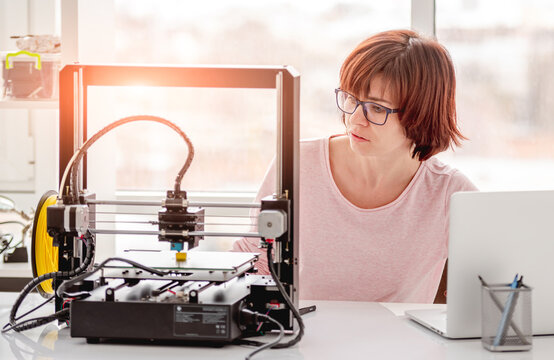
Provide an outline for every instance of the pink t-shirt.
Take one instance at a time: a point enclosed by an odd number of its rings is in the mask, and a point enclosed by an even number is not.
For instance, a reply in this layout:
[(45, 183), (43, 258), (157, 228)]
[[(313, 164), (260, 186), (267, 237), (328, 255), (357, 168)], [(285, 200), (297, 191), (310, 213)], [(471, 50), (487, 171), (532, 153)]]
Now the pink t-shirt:
[[(329, 138), (302, 140), (300, 146), (300, 159), (299, 236), (300, 298), (314, 300), (338, 300), (430, 303), (434, 300), (447, 256), (448, 234), (448, 213), (450, 196), (455, 192), (476, 190), (475, 186), (461, 172), (442, 163), (434, 157), (422, 163), (410, 183), (397, 199), (386, 205), (372, 209), (362, 209), (349, 202), (340, 192), (332, 177), (329, 160)], [(262, 252), (257, 265), (260, 273), (268, 273), (266, 253), (258, 249), (259, 239), (245, 239), (236, 240), (233, 251)], [(272, 164), (258, 193), (257, 201), (273, 192), (275, 168)]]

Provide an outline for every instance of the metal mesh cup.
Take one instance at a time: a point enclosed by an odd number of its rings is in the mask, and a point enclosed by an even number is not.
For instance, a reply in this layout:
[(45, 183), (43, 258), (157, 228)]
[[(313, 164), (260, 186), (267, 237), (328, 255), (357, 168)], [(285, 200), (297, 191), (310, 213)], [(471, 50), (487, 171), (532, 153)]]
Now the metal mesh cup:
[(522, 351), (531, 349), (532, 345), (532, 305), (531, 300), (532, 288), (524, 285), (519, 288), (511, 288), (509, 284), (496, 284), (494, 285), (482, 286), (482, 346), (491, 351)]

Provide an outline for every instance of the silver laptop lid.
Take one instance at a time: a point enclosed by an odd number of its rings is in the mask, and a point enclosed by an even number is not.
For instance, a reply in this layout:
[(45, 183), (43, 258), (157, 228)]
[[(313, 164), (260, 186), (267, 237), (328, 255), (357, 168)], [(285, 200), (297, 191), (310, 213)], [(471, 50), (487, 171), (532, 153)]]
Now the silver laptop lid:
[(481, 295), (480, 282), (476, 276), (480, 275), (490, 284), (511, 282), (517, 272), (524, 277), (524, 283), (533, 288), (532, 300), (533, 326), (533, 334), (554, 334), (554, 191), (518, 191), (514, 192), (467, 192), (457, 193), (452, 196), (450, 206), (449, 253), (447, 307), (447, 331), (448, 337), (462, 338), (467, 337), (479, 337), (481, 333)]

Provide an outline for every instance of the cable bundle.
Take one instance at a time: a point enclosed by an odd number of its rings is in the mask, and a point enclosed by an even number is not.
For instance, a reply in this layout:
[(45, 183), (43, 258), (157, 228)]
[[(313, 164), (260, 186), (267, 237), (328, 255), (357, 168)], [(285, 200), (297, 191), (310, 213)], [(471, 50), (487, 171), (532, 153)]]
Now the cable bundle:
[(2, 330), (3, 333), (12, 330), (19, 332), (25, 330), (40, 326), (57, 319), (60, 320), (65, 320), (69, 314), (69, 309), (64, 309), (48, 316), (31, 319), (18, 323), (16, 321), (53, 299), (53, 296), (41, 305), (30, 311), (18, 318), (16, 316), (18, 310), (21, 304), (28, 294), (36, 288), (40, 284), (45, 281), (52, 279), (62, 278), (64, 279), (73, 277), (85, 271), (92, 261), (94, 253), (92, 235), (89, 234), (86, 238), (86, 256), (84, 261), (77, 269), (70, 271), (58, 271), (45, 274), (31, 280), (22, 290), (13, 305), (10, 313), (9, 324), (6, 324)]

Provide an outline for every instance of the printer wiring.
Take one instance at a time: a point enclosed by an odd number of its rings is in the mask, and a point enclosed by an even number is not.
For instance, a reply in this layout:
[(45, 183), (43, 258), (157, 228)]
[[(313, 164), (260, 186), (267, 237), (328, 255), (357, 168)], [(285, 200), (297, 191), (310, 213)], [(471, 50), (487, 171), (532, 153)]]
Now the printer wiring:
[[(266, 320), (275, 324), (279, 327), (279, 333), (278, 337), (274, 340), (270, 342), (266, 343), (260, 343), (259, 347), (250, 353), (245, 357), (245, 360), (249, 360), (256, 354), (260, 352), (269, 348), (275, 348), (280, 342), (284, 335), (284, 329), (283, 325), (271, 317), (266, 314), (263, 314), (256, 312), (251, 311), (247, 309), (241, 309), (241, 315), (245, 316), (245, 315), (253, 318), (253, 320), (257, 322), (260, 318)], [(255, 343), (258, 344), (258, 342)]]
[[(280, 343), (284, 333), (284, 329), (282, 325), (267, 314), (262, 314), (257, 312), (253, 312), (246, 309), (242, 309), (241, 313), (245, 314), (245, 313), (256, 318), (261, 318), (277, 324), (280, 330), (280, 333), (277, 339), (273, 341), (262, 345), (249, 354), (245, 359), (250, 360), (252, 356), (263, 350), (270, 348), (275, 349), (287, 348), (292, 346), (299, 342), (303, 336), (305, 326), (299, 311), (295, 307), (287, 293), (283, 285), (280, 281), (276, 273), (272, 257), (272, 250), (273, 248), (272, 243), (268, 243), (267, 252), (268, 264), (271, 275), (277, 287), (285, 300), (286, 304), (291, 310), (298, 324), (298, 331), (293, 339), (285, 343)], [(254, 343), (248, 343), (251, 344), (258, 344), (258, 342)]]
[(276, 349), (281, 348), (286, 348), (294, 345), (300, 341), (304, 334), (304, 323), (300, 314), (292, 302), (285, 289), (283, 285), (280, 281), (276, 273), (272, 258), (272, 249), (273, 247), (271, 243), (268, 243), (267, 254), (268, 259), (269, 269), (274, 281), (285, 300), (285, 301), (292, 312), (299, 326), (299, 329), (296, 335), (293, 339), (286, 343), (281, 343), (277, 344), (272, 347)]
[[(63, 309), (50, 315), (27, 320), (17, 323), (17, 320), (23, 316), (17, 318), (17, 312), (20, 306), (29, 293), (34, 290), (37, 286), (43, 282), (51, 279), (62, 278), (66, 279), (80, 274), (86, 270), (92, 261), (94, 253), (92, 236), (88, 235), (87, 237), (87, 255), (82, 263), (77, 269), (70, 271), (58, 271), (45, 274), (31, 280), (21, 291), (13, 305), (10, 313), (9, 322), (10, 327), (4, 326), (2, 333), (13, 330), (18, 332), (40, 326), (49, 322), (56, 320), (66, 320), (69, 314), (69, 309)], [(38, 307), (25, 314), (26, 315), (38, 309)]]
[[(40, 304), (23, 314), (18, 317), (15, 318), (16, 322), (17, 321), (42, 307), (50, 302), (55, 299), (55, 296), (53, 295)], [(3, 326), (2, 331), (3, 333), (12, 330), (13, 326), (8, 323)], [(11, 327), (8, 329), (6, 328)]]
[[(137, 268), (140, 268), (153, 274), (162, 276), (166, 273), (146, 266), (131, 260), (117, 257), (113, 257), (105, 260), (97, 266), (92, 271), (81, 273), (79, 275), (65, 281), (59, 287), (56, 294), (61, 297), (65, 297), (69, 296), (72, 297), (64, 302), (64, 308), (61, 310), (51, 315), (26, 320), (20, 323), (16, 323), (16, 321), (36, 310), (52, 300), (54, 295), (37, 307), (18, 317), (14, 317), (23, 299), (40, 283), (32, 281), (26, 286), (16, 301), (10, 315), (10, 323), (5, 325), (2, 332), (13, 330), (17, 332), (43, 325), (48, 322), (56, 320), (69, 320), (64, 317), (69, 314), (69, 308), (65, 308), (66, 303), (87, 294), (83, 293), (75, 294), (68, 294), (64, 292), (72, 285), (90, 276), (105, 267), (108, 262), (118, 261), (127, 263)], [(46, 278), (41, 281), (49, 280)]]
[(58, 195), (61, 200), (63, 193), (63, 188), (65, 185), (67, 177), (70, 171), (70, 188), (73, 196), (77, 198), (79, 193), (78, 188), (78, 176), (80, 167), (80, 163), (82, 159), (86, 154), (89, 148), (100, 138), (113, 129), (127, 123), (139, 121), (149, 121), (161, 123), (169, 127), (179, 134), (183, 138), (187, 145), (188, 149), (188, 154), (185, 163), (178, 173), (174, 184), (175, 193), (180, 193), (180, 184), (194, 157), (194, 148), (191, 141), (188, 137), (181, 129), (171, 122), (163, 118), (151, 115), (135, 115), (120, 119), (106, 126), (96, 133), (84, 143), (80, 149), (76, 151), (70, 160), (67, 165), (60, 183), (60, 187)]

